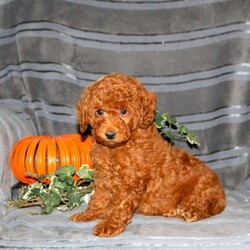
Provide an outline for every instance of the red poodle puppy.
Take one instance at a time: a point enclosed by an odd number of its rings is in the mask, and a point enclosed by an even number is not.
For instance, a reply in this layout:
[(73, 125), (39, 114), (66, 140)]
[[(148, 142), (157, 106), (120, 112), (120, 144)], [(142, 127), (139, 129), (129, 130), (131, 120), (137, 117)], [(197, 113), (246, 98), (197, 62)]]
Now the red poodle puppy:
[(72, 215), (70, 219), (77, 222), (101, 219), (92, 232), (96, 235), (106, 237), (120, 234), (130, 222), (134, 213), (140, 213), (146, 215), (158, 215), (168, 217), (178, 217), (190, 222), (209, 217), (222, 212), (226, 204), (225, 194), (217, 175), (201, 161), (182, 150), (172, 146), (160, 135), (154, 123), (154, 118), (156, 106), (156, 95), (145, 88), (140, 81), (130, 76), (119, 74), (110, 74), (95, 82), (83, 91), (77, 106), (77, 113), (81, 132), (85, 131), (88, 125), (92, 127), (93, 146), (91, 155), (95, 170), (95, 192), (91, 198), (88, 208), (83, 212)]

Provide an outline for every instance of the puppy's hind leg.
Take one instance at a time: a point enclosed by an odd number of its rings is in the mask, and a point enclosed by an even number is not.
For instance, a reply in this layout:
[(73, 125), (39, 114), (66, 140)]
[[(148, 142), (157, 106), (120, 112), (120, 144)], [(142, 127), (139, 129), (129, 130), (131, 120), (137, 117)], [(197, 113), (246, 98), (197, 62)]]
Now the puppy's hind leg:
[(193, 194), (188, 197), (184, 198), (177, 207), (177, 217), (181, 217), (188, 222), (192, 222), (213, 216), (223, 211), (226, 205), (225, 192), (219, 187), (217, 188), (212, 189), (214, 190), (207, 190), (199, 193), (195, 195)]

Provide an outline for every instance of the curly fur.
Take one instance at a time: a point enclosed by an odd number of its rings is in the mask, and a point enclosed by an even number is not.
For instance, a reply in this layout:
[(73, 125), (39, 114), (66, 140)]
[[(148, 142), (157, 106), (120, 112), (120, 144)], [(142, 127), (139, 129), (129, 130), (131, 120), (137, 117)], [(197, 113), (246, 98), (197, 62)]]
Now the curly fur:
[(131, 221), (132, 217), (135, 212), (147, 215), (156, 215), (182, 218), (188, 222), (194, 221), (218, 214), (225, 208), (226, 203), (225, 194), (216, 174), (201, 161), (186, 152), (171, 145), (160, 136), (153, 122), (157, 98), (155, 94), (149, 91), (136, 79), (130, 76), (119, 74), (110, 74), (95, 82), (83, 91), (77, 106), (77, 113), (81, 131), (84, 132), (88, 125), (92, 127), (93, 145), (91, 156), (95, 169), (95, 192), (91, 199), (87, 209), (83, 212), (72, 215), (70, 219), (74, 221), (87, 221), (101, 219), (92, 232), (96, 235), (105, 237), (117, 235), (122, 232)]

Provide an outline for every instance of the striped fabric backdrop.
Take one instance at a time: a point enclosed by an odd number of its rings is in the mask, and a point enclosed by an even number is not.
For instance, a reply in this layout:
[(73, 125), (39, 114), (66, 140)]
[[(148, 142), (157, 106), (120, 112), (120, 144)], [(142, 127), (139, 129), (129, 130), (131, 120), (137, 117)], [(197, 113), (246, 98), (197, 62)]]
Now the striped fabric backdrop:
[(112, 72), (119, 72), (136, 76), (151, 90), (158, 94), (158, 109), (162, 112), (169, 112), (177, 117), (180, 122), (199, 135), (201, 142), (201, 148), (192, 150), (182, 145), (203, 160), (218, 173), (225, 187), (229, 189), (250, 189), (249, 173), (250, 133), (250, 0), (242, 0), (110, 0), (0, 0), (0, 106), (14, 110), (17, 115), (28, 120), (33, 120), (40, 134), (48, 134), (52, 135), (77, 132), (78, 128), (75, 116), (75, 106), (81, 90), (103, 75)]

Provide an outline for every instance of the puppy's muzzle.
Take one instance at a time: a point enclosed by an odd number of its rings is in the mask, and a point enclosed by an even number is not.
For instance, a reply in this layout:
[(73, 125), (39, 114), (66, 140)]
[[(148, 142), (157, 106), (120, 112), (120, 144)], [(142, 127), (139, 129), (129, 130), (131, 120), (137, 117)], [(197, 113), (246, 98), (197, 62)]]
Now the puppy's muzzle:
[(116, 135), (116, 132), (112, 131), (107, 131), (109, 132), (105, 132), (105, 137), (110, 140), (111, 140), (115, 139)]

